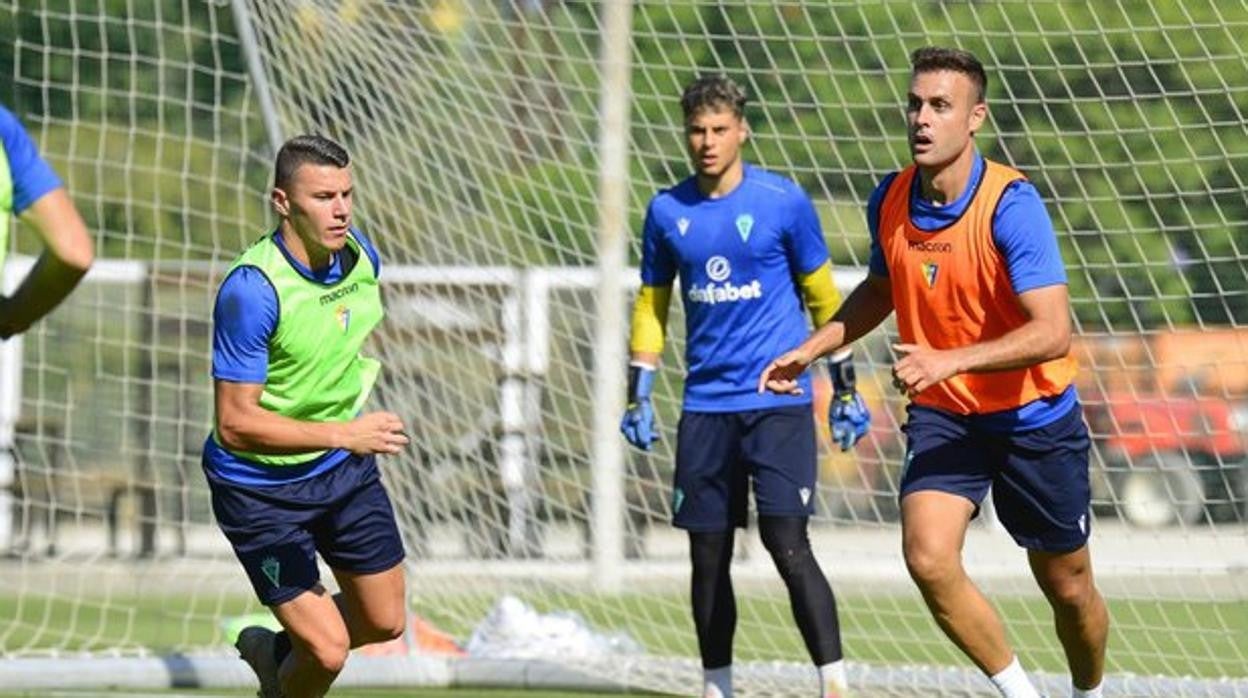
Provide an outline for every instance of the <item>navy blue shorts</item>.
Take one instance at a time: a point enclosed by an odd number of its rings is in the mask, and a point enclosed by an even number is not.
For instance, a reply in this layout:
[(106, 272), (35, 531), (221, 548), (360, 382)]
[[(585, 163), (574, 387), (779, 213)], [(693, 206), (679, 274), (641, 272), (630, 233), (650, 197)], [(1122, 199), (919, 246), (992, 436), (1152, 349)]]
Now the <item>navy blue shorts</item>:
[(725, 413), (684, 412), (679, 421), (675, 476), (672, 504), (674, 526), (691, 531), (720, 532), (747, 525), (749, 485), (752, 478), (757, 511), (760, 515), (806, 517), (812, 515), (817, 476), (815, 428), (810, 405), (800, 405), (772, 409)]
[(966, 417), (936, 409), (911, 405), (906, 426), (907, 447), (899, 497), (921, 490), (937, 490), (963, 496), (979, 507), (991, 485), (997, 516), (1016, 542), (1026, 549), (1050, 552), (1068, 552), (1080, 548), (1088, 541), (1090, 493), (1088, 466), (1090, 442), (1078, 403), (1066, 414), (1049, 425), (1019, 433), (990, 432), (973, 426)]
[(290, 600), (320, 583), (315, 554), (319, 552), (333, 570), (364, 574), (388, 570), (404, 559), (404, 550), (389, 497), (382, 484), (374, 456), (352, 455), (339, 465), (317, 476), (291, 483), (263, 486), (241, 485), (225, 481), (206, 472), (212, 495), (212, 507), (218, 523), (243, 565), (262, 604), (277, 605)]

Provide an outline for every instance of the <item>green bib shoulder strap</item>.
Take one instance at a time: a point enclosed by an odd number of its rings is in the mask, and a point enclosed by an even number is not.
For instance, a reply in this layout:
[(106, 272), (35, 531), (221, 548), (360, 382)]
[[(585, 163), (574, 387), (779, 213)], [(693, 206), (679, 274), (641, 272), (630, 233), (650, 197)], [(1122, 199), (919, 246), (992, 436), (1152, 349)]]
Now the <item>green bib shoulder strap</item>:
[(0, 146), (0, 272), (2, 272), (4, 263), (7, 255), (10, 242), (9, 233), (12, 224), (13, 202), (13, 184), (11, 172), (7, 155)]

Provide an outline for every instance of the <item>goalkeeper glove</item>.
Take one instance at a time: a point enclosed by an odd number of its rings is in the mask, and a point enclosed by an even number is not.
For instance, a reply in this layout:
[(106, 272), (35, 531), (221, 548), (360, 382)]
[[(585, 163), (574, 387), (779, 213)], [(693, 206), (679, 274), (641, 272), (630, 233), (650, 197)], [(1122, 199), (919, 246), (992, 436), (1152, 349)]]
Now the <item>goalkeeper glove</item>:
[(650, 450), (652, 443), (659, 438), (656, 430), (654, 412), (650, 399), (652, 392), (656, 371), (654, 367), (640, 364), (630, 364), (628, 376), (628, 405), (620, 424), (620, 430), (628, 442), (639, 449)]
[(870, 426), (871, 416), (865, 402), (856, 389), (856, 378), (852, 358), (852, 350), (846, 350), (833, 355), (828, 361), (828, 367), (834, 390), (828, 417), (831, 428), (833, 442), (838, 443), (842, 451), (848, 450), (866, 434)]

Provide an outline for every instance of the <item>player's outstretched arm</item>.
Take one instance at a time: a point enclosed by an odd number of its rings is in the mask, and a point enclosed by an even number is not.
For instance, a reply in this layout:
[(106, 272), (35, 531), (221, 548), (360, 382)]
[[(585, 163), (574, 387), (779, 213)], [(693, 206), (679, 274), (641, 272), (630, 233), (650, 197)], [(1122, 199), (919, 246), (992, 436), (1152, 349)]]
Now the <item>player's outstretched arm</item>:
[(853, 290), (830, 320), (818, 329), (803, 344), (772, 361), (759, 377), (758, 388), (760, 393), (766, 390), (784, 394), (801, 394), (796, 378), (815, 360), (857, 340), (879, 325), (893, 310), (890, 284), (887, 277), (869, 274), (866, 278)]
[(93, 243), (84, 222), (64, 188), (57, 188), (42, 196), (20, 215), (20, 220), (35, 229), (43, 241), (45, 250), (11, 297), (0, 296), (0, 340), (23, 332), (57, 306), (72, 290), (90, 267), (94, 259)]
[(396, 454), (409, 442), (401, 419), (393, 413), (379, 411), (366, 414), (347, 422), (309, 422), (281, 416), (262, 407), (259, 402), (264, 385), (216, 380), (215, 385), (217, 435), (223, 446), (232, 450), (273, 455), (300, 453), (315, 450), (339, 448), (359, 454)]

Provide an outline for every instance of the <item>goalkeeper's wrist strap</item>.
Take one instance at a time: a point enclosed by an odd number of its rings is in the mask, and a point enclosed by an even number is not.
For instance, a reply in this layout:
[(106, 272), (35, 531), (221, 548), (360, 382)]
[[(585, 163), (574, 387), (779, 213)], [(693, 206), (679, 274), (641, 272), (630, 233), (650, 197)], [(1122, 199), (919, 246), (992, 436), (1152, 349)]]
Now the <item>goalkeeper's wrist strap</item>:
[(629, 364), (628, 373), (628, 402), (632, 404), (649, 399), (652, 394), (656, 371), (654, 366), (635, 362)]
[(830, 356), (827, 361), (828, 369), (834, 389), (835, 394), (849, 393), (854, 391), (856, 387), (856, 375), (853, 362), (853, 354), (852, 349), (844, 349)]

